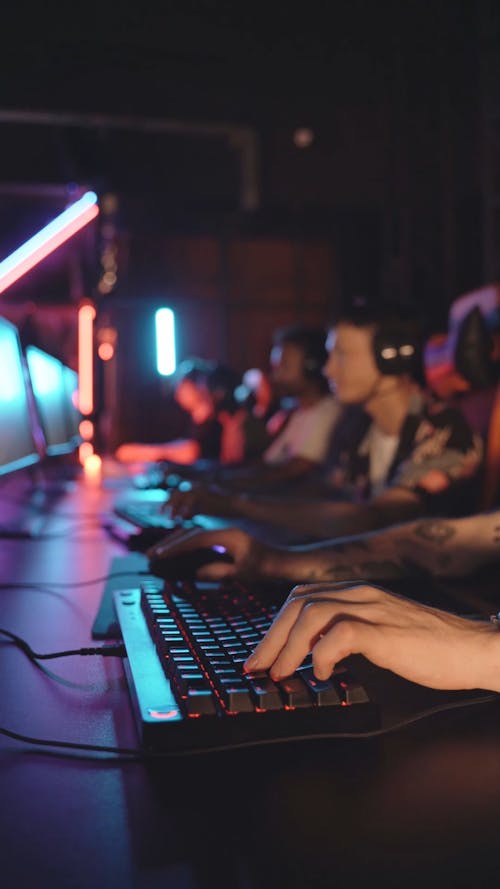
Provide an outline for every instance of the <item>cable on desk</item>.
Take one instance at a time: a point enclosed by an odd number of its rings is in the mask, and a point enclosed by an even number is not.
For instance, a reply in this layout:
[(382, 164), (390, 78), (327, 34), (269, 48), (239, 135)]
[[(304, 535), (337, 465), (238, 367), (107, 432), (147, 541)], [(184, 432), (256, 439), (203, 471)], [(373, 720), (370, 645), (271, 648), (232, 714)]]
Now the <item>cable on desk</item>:
[[(102, 531), (102, 526), (98, 520), (87, 519), (80, 522), (77, 521), (61, 530), (32, 532), (27, 529), (18, 528), (0, 527), (0, 540), (7, 540), (10, 542), (38, 542), (55, 539), (66, 538), (73, 534), (82, 531), (91, 530)], [(55, 516), (56, 519), (61, 517)]]
[(35, 662), (39, 660), (52, 659), (70, 656), (94, 656), (115, 657), (126, 658), (126, 650), (124, 644), (112, 644), (96, 647), (86, 648), (41, 654), (33, 651), (30, 645), (20, 637), (6, 629), (0, 628), (0, 634), (4, 635), (18, 647), (31, 661)]
[(335, 732), (261, 739), (231, 744), (199, 748), (190, 748), (174, 751), (152, 751), (147, 749), (118, 747), (107, 745), (97, 745), (74, 742), (33, 738), (0, 726), (0, 734), (15, 740), (41, 747), (51, 747), (64, 750), (85, 751), (92, 753), (113, 753), (113, 761), (119, 757), (126, 757), (128, 761), (140, 761), (181, 758), (215, 753), (228, 752), (258, 747), (318, 740), (368, 740), (382, 737), (443, 712), (471, 707), (496, 701), (500, 698), (500, 693), (491, 693), (464, 701), (452, 702), (426, 709), (389, 726), (364, 732)]
[(65, 582), (49, 581), (26, 581), (22, 582), (14, 581), (0, 583), (0, 590), (19, 589), (50, 589), (54, 587), (65, 588), (77, 588), (92, 585), (98, 583), (105, 583), (112, 579), (123, 577), (136, 578), (140, 576), (152, 577), (151, 572), (142, 570), (138, 571), (132, 570), (127, 571), (115, 572), (103, 576), (83, 581), (69, 581)]

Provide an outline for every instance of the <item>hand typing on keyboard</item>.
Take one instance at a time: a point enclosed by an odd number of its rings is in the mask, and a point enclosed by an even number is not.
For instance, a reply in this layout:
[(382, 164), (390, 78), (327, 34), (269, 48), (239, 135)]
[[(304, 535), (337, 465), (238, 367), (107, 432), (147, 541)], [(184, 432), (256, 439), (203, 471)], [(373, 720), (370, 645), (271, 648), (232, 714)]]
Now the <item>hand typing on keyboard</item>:
[(275, 683), (266, 671), (244, 672), (243, 665), (251, 652), (269, 629), (279, 606), (260, 586), (252, 589), (241, 584), (199, 584), (189, 581), (159, 581), (151, 578), (144, 581), (139, 588), (115, 591), (114, 600), (128, 659), (127, 679), (131, 687), (131, 697), (141, 739), (146, 746), (184, 750), (192, 746), (198, 749), (253, 743), (263, 743), (343, 733), (370, 731), (378, 725), (378, 709), (368, 690), (348, 664), (340, 665), (331, 678), (321, 682), (314, 675), (309, 657), (305, 658), (294, 675)]
[(292, 674), (311, 651), (315, 676), (322, 681), (329, 677), (337, 662), (351, 654), (361, 654), (380, 667), (390, 670), (409, 680), (431, 688), (447, 690), (486, 689), (500, 692), (500, 634), (494, 622), (468, 619), (408, 600), (377, 587), (367, 585), (315, 584), (295, 587), (262, 640), (245, 663), (245, 671), (269, 670), (274, 682)]
[(188, 491), (181, 486), (177, 489), (171, 491), (169, 500), (166, 506), (172, 516), (181, 519), (188, 519), (199, 513), (217, 516), (224, 516), (239, 515), (235, 503), (239, 496), (228, 492), (215, 486), (210, 486), (200, 483), (193, 483)]

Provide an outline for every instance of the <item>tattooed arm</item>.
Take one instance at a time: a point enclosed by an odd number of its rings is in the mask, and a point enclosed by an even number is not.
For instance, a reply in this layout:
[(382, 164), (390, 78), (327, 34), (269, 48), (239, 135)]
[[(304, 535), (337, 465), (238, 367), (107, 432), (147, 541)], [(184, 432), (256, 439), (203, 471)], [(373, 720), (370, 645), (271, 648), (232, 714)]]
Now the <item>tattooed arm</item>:
[(150, 551), (149, 556), (167, 558), (205, 546), (223, 546), (233, 558), (233, 563), (214, 563), (199, 570), (199, 578), (234, 576), (250, 580), (262, 578), (279, 579), (302, 582), (339, 581), (360, 579), (387, 580), (405, 577), (417, 568), (436, 576), (458, 576), (471, 573), (480, 566), (498, 561), (500, 553), (500, 510), (459, 519), (423, 519), (352, 537), (293, 547), (274, 546), (257, 539), (241, 529), (236, 528), (214, 531), (193, 530), (180, 532), (167, 537)]
[(298, 558), (300, 549), (311, 566), (306, 581), (330, 580), (334, 581), (354, 578), (389, 579), (407, 576), (415, 567), (434, 576), (458, 576), (470, 573), (479, 567), (500, 560), (500, 510), (458, 519), (424, 519), (392, 526), (386, 529), (335, 542), (315, 544), (294, 549)]

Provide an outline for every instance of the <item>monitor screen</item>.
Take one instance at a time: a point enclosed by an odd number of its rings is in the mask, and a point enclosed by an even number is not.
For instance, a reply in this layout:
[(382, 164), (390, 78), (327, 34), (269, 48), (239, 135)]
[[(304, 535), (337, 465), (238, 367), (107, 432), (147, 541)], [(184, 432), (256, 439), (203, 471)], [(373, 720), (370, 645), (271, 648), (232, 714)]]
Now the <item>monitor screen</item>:
[(66, 381), (62, 362), (48, 353), (32, 345), (27, 345), (25, 351), (35, 399), (42, 426), (44, 431), (47, 446), (46, 451), (48, 456), (64, 454), (72, 451), (77, 447), (77, 442), (71, 434), (69, 428)]
[(74, 441), (75, 445), (79, 445), (82, 441), (79, 429), (80, 423), (82, 418), (77, 406), (78, 404), (78, 376), (77, 372), (68, 366), (63, 364), (63, 371), (65, 387), (66, 410), (68, 429), (68, 438)]
[(40, 429), (37, 425), (30, 396), (29, 384), (17, 327), (0, 316), (0, 360), (3, 372), (0, 377), (0, 474), (5, 474), (39, 462), (44, 454), (44, 444)]

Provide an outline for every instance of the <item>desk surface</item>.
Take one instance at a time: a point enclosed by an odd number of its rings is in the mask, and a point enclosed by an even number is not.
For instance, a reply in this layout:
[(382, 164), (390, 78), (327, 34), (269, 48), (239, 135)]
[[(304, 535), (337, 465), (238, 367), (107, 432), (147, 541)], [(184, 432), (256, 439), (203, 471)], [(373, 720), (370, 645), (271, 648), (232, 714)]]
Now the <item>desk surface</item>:
[[(23, 886), (87, 889), (116, 886), (127, 889), (227, 887), (231, 889), (266, 889), (270, 887), (325, 887), (406, 886), (477, 887), (498, 885), (498, 826), (500, 822), (500, 706), (496, 703), (439, 715), (376, 740), (307, 742), (155, 762), (125, 762), (105, 756), (47, 749), (0, 738), (0, 885), (5, 889)], [(113, 487), (93, 488), (80, 481), (71, 485), (47, 519), (46, 534), (41, 540), (0, 540), (2, 582), (31, 583), (33, 587), (1, 589), (1, 626), (23, 637), (40, 653), (92, 645), (91, 629), (112, 559), (127, 552), (102, 529), (101, 520), (117, 493)], [(49, 678), (11, 644), (0, 644), (0, 726), (37, 738), (134, 747), (136, 736), (122, 663), (113, 659), (71, 657), (44, 663), (66, 683)], [(405, 699), (407, 684), (379, 671), (372, 671), (383, 699), (397, 711)], [(420, 690), (412, 703), (429, 703), (425, 690)]]

